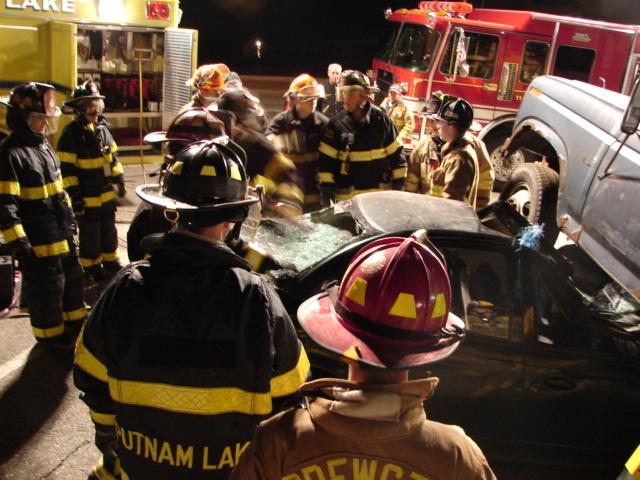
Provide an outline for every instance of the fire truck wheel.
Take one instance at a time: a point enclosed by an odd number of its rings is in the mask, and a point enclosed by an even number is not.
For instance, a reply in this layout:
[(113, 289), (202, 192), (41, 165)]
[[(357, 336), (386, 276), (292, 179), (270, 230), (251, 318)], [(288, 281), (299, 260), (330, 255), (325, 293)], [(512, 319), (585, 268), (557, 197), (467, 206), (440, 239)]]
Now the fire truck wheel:
[(515, 169), (501, 191), (499, 199), (510, 204), (531, 223), (543, 224), (545, 237), (552, 245), (556, 241), (559, 231), (556, 221), (557, 198), (558, 194), (559, 176), (556, 172), (540, 163), (525, 163)]
[(494, 191), (500, 192), (514, 170), (528, 161), (532, 161), (533, 157), (529, 158), (526, 151), (522, 150), (515, 151), (512, 155), (503, 158), (500, 152), (500, 149), (511, 132), (509, 131), (490, 133), (483, 139), (490, 157), (490, 160), (495, 172)]

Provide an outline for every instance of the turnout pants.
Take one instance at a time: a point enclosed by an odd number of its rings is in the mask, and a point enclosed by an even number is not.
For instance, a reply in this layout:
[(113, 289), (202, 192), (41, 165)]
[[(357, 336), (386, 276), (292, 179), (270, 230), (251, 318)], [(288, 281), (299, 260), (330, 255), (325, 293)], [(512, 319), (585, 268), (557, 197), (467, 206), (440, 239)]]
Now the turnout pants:
[(64, 334), (65, 328), (73, 332), (78, 331), (87, 315), (84, 299), (83, 272), (76, 253), (70, 253), (61, 256), (41, 257), (19, 257), (20, 268), (23, 275), (25, 292), (27, 297), (31, 323), (36, 340), (44, 342)]
[(103, 267), (108, 270), (113, 271), (118, 271), (121, 267), (118, 250), (118, 239), (117, 230), (115, 224), (115, 211), (107, 211), (101, 209), (95, 212), (88, 211), (78, 219), (79, 231), (80, 255), (80, 263), (87, 273), (94, 274), (100, 273)]

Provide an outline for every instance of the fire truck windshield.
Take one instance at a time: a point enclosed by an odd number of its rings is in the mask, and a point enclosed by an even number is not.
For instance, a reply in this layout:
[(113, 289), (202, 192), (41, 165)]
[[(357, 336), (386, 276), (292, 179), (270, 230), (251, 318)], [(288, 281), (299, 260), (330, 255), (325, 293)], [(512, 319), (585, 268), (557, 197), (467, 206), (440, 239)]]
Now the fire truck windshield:
[(380, 59), (393, 65), (407, 69), (416, 72), (426, 72), (430, 67), (439, 38), (439, 32), (424, 25), (413, 24), (409, 23), (393, 24), (392, 22), (393, 29), (385, 47), (379, 56)]

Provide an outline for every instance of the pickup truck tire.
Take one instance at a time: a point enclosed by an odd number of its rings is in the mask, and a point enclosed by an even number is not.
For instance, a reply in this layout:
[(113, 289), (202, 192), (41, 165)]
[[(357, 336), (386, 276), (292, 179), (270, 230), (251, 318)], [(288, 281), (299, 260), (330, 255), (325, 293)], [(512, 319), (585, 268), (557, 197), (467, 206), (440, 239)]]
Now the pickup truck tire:
[(557, 238), (559, 231), (556, 222), (556, 215), (559, 179), (558, 173), (540, 163), (527, 163), (515, 169), (502, 189), (499, 199), (510, 204), (531, 223), (544, 224), (544, 236), (553, 245)]

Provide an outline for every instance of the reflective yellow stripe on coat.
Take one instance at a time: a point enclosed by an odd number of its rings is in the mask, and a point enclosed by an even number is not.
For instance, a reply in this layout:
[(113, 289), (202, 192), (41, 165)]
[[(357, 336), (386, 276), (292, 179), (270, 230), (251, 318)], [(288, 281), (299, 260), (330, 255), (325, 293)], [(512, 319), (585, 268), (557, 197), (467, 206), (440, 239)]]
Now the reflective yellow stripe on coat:
[(272, 412), (272, 399), (294, 393), (307, 378), (310, 366), (305, 350), (302, 346), (297, 364), (293, 369), (271, 379), (270, 392), (262, 393), (245, 391), (237, 387), (227, 387), (205, 388), (117, 379), (109, 376), (106, 368), (80, 341), (76, 351), (76, 365), (87, 373), (100, 380), (108, 383), (111, 398), (118, 403), (159, 409), (179, 413), (211, 415), (233, 412), (237, 412), (252, 415), (266, 415)]

